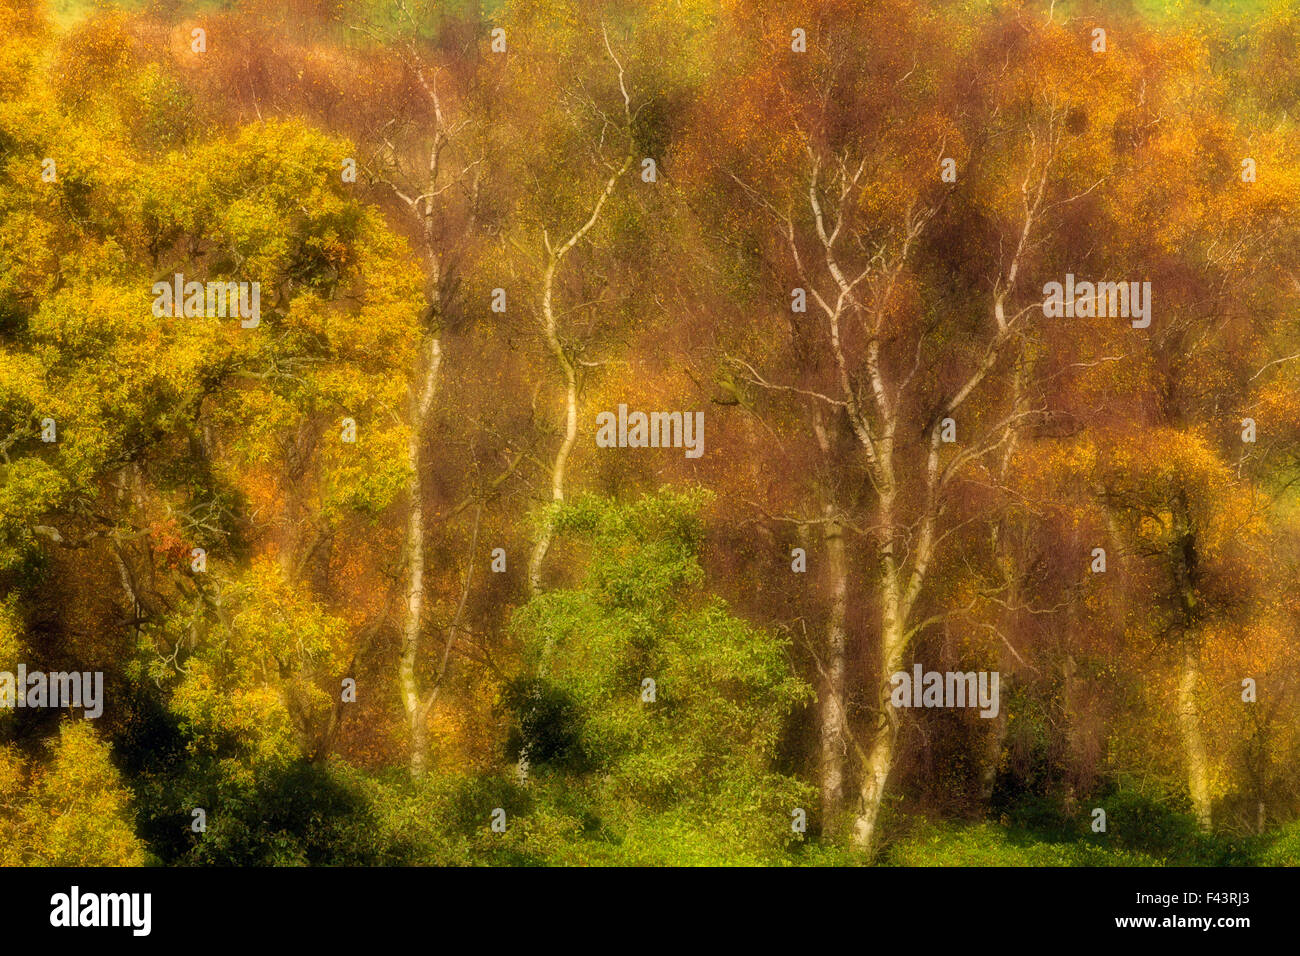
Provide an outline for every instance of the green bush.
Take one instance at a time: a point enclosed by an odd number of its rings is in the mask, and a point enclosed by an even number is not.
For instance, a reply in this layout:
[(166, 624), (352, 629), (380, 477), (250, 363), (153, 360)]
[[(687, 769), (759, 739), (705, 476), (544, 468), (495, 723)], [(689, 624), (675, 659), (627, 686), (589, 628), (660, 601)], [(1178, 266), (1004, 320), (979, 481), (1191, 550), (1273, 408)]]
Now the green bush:
[(885, 865), (902, 866), (969, 866), (984, 867), (1051, 866), (1158, 866), (1160, 861), (1140, 852), (1118, 848), (1101, 847), (1087, 842), (1045, 842), (1028, 833), (1002, 829), (990, 823), (967, 825), (925, 822), (889, 847), (882, 860)]

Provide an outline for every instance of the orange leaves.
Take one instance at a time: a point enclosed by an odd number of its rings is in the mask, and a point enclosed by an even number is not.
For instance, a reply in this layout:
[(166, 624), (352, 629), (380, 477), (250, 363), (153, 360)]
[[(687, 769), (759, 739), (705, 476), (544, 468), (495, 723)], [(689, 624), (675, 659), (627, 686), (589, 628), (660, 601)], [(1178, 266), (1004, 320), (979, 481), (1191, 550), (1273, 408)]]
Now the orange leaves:
[(169, 516), (151, 522), (147, 528), (151, 547), (164, 567), (180, 570), (187, 570), (190, 565), (190, 553), (194, 544), (183, 535), (179, 523), (174, 517)]
[[(937, 178), (937, 145), (949, 136), (950, 155), (961, 155), (960, 145), (942, 110), (916, 115), (916, 95), (935, 82), (936, 63), (911, 60), (915, 50), (927, 48), (922, 37), (931, 27), (910, 3), (852, 4), (833, 1), (782, 9), (780, 18), (765, 17), (744, 3), (731, 6), (729, 27), (715, 35), (715, 57), (720, 66), (709, 88), (697, 99), (693, 134), (682, 147), (681, 163), (686, 177), (711, 176), (723, 182), (732, 173), (774, 200), (779, 212), (805, 194), (810, 153), (829, 165), (831, 156), (852, 155), (855, 161), (869, 149), (890, 165), (874, 171), (869, 181), (883, 187), (874, 201), (899, 193), (898, 180), (909, 181), (916, 175)], [(792, 52), (791, 30), (807, 31), (807, 53)]]
[(73, 30), (61, 49), (56, 67), (57, 74), (65, 80), (67, 90), (83, 90), (100, 84), (110, 85), (128, 72), (132, 59), (133, 37), (128, 27), (128, 16), (120, 11), (108, 11)]

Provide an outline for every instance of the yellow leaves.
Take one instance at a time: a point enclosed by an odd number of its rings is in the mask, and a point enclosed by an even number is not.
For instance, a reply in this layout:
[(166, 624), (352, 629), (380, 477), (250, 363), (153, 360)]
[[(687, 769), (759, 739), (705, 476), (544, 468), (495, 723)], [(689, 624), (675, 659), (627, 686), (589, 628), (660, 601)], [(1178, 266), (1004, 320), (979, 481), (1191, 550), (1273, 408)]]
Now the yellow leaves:
[[(0, 217), (0, 298), (47, 294), (56, 280), (57, 264), (54, 253), (59, 244), (59, 229), (51, 218), (39, 216), (27, 209), (9, 211)], [(16, 159), (9, 168), (10, 175), (16, 173)]]
[(84, 91), (98, 86), (113, 85), (122, 77), (130, 75), (133, 58), (132, 51), (133, 38), (128, 28), (128, 16), (120, 10), (108, 10), (86, 21), (72, 30), (61, 45), (55, 64), (55, 75), (69, 95), (84, 95)]
[(333, 699), (319, 687), (341, 669), (348, 633), (343, 621), (306, 596), (288, 580), (278, 561), (259, 557), (224, 597), (230, 613), (229, 622), (211, 626), (185, 665), (173, 693), (172, 706), (195, 734), (195, 749), (219, 748), (226, 735), (235, 734), (254, 768), (267, 763), (284, 764), (294, 760), (303, 744), (302, 728), (320, 715)]
[[(16, 598), (12, 596), (0, 603), (0, 672), (15, 673), (23, 648), (23, 621), (17, 610)], [(0, 793), (4, 784), (0, 781)]]
[(0, 358), (0, 411), (15, 417), (35, 416), (39, 410), (55, 407), (51, 404), (53, 397), (48, 390), (43, 367), (38, 359), (28, 354), (6, 351)]
[(47, 366), (90, 352), (101, 352), (122, 338), (123, 344), (133, 343), (139, 307), (144, 304), (138, 288), (126, 288), (98, 283), (88, 288), (82, 287), (66, 289), (47, 299), (29, 321), (29, 328), (36, 345), (36, 353), (45, 359)]
[(1260, 389), (1253, 412), (1257, 423), (1265, 423), (1269, 433), (1285, 433), (1289, 435), (1300, 434), (1300, 383), (1297, 382), (1294, 369), (1287, 374), (1270, 381)]
[(1215, 441), (1201, 429), (1178, 429), (1158, 426), (1128, 435), (1113, 430), (1104, 439), (1106, 452), (1095, 480), (1114, 498), (1118, 507), (1132, 510), (1140, 519), (1135, 531), (1153, 536), (1151, 540), (1163, 540), (1165, 535), (1179, 533), (1172, 512), (1186, 508), (1201, 556), (1209, 559), (1228, 547), (1268, 533), (1267, 513), (1260, 495), (1249, 483), (1238, 480), (1234, 463), (1224, 461)]
[(1074, 439), (1055, 441), (1045, 440), (1034, 444), (1032, 452), (1015, 456), (1012, 464), (1015, 486), (1030, 500), (1066, 499), (1089, 481), (1097, 466), (1099, 451), (1096, 444), (1084, 433)]
[(358, 441), (354, 444), (332, 441), (326, 453), (322, 478), (321, 507), (322, 517), (331, 524), (338, 521), (349, 511), (375, 516), (392, 504), (405, 490), (409, 473), (406, 456), (409, 432), (407, 426), (388, 423), (377, 417), (358, 421)]
[(1276, 692), (1276, 686), (1270, 687), (1269, 674), (1282, 672), (1300, 663), (1300, 653), (1290, 637), (1290, 627), (1275, 608), (1265, 608), (1260, 614), (1236, 621), (1216, 621), (1207, 626), (1201, 636), (1202, 661), (1210, 680), (1210, 685), (1224, 688), (1219, 695), (1224, 705), (1235, 707), (1241, 703), (1242, 679), (1249, 677), (1255, 680), (1260, 690)]
[[(64, 720), (53, 749), (52, 762), (36, 774), (27, 788), (22, 787), (22, 768), (10, 749), (0, 749), (0, 835), (6, 836), (6, 854), (20, 853), (23, 865), (64, 866), (140, 866), (146, 861), (144, 847), (134, 834), (131, 791), (125, 787), (111, 761), (109, 745), (99, 737), (88, 720)], [(3, 862), (17, 863), (11, 858)]]

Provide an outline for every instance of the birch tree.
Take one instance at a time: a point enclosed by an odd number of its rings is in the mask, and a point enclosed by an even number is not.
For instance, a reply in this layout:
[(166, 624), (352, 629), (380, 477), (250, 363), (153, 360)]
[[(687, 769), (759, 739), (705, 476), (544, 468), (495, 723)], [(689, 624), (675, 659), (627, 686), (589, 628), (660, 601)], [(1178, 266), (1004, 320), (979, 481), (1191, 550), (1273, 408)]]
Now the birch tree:
[[(853, 451), (844, 462), (868, 487), (860, 513), (827, 512), (827, 575), (841, 575), (837, 526), (858, 527), (871, 546), (878, 632), (869, 645), (863, 737), (847, 742), (859, 761), (851, 842), (869, 852), (876, 845), (880, 807), (897, 754), (898, 714), (887, 703), (889, 678), (903, 667), (919, 634), (969, 608), (927, 607), (926, 595), (938, 566), (966, 523), (964, 481), (1009, 447), (1021, 429), (1044, 418), (1045, 409), (1028, 405), (1014, 373), (1033, 314), (1042, 306), (1024, 275), (1044, 237), (1048, 220), (1092, 189), (1069, 193), (1059, 174), (1071, 105), (1056, 83), (1039, 84), (1025, 72), (992, 91), (985, 109), (1009, 114), (996, 141), (979, 139), (990, 113), (946, 118), (942, 67), (921, 57), (923, 29), (906, 21), (889, 25), (919, 46), (897, 45), (875, 60), (878, 86), (907, 105), (912, 133), (891, 118), (898, 105), (872, 101), (873, 89), (842, 77), (838, 67), (850, 53), (848, 35), (870, 35), (878, 28), (837, 23), (811, 39), (808, 69), (782, 51), (783, 37), (763, 37), (777, 62), (754, 63), (727, 104), (734, 119), (711, 117), (735, 151), (714, 168), (714, 182), (731, 181), (733, 197), (768, 223), (770, 268), (806, 296), (809, 318), (795, 317), (796, 359), (765, 342), (762, 357), (726, 355), (739, 380), (774, 400), (798, 402), (830, 423), (818, 443), (844, 442)], [(999, 251), (983, 281), (965, 291), (970, 317), (933, 314), (962, 302), (926, 290), (936, 237), (933, 226), (953, 188), (939, 174), (946, 155), (997, 165), (1004, 188), (979, 198), (992, 204), (998, 232), (989, 237)], [(842, 771), (835, 744), (847, 705), (840, 586), (832, 582), (821, 711), (822, 787), (834, 794)], [(1033, 63), (1067, 51), (1068, 38), (1051, 32), (1029, 40)], [(757, 130), (747, 124), (758, 101), (775, 113), (769, 125)], [(959, 429), (962, 438), (948, 445), (944, 431)]]
[[(549, 465), (549, 496), (552, 506), (563, 503), (568, 461), (577, 440), (581, 368), (573, 347), (565, 341), (556, 302), (557, 277), (566, 259), (598, 223), (616, 189), (631, 167), (635, 158), (632, 128), (634, 114), (623, 65), (611, 46), (607, 30), (602, 26), (601, 37), (605, 50), (617, 74), (618, 92), (621, 98), (621, 124), (601, 114), (602, 122), (598, 140), (592, 150), (593, 159), (604, 168), (605, 178), (595, 197), (584, 210), (585, 218), (576, 226), (556, 226), (557, 237), (552, 239), (552, 226), (541, 225), (541, 240), (543, 251), (540, 285), (540, 325), (546, 348), (562, 378), (564, 402), (564, 422), (561, 440)], [(553, 507), (548, 507), (541, 518), (528, 564), (528, 585), (530, 592), (536, 593), (541, 585), (542, 566), (550, 547), (553, 533)], [(615, 140), (613, 158), (606, 158), (605, 139)], [(619, 139), (625, 144), (619, 159)]]
[(427, 730), (429, 716), (444, 678), (468, 595), (481, 510), (477, 510), (462, 593), (435, 676), (423, 687), (418, 673), (426, 618), (426, 478), (429, 466), (425, 452), (443, 370), (443, 337), (447, 311), (459, 279), (455, 269), (466, 251), (463, 237), (476, 229), (481, 186), (488, 166), (488, 140), (464, 91), (452, 91), (449, 71), (422, 47), (420, 24), (415, 10), (404, 1), (396, 4), (405, 29), (401, 34), (380, 34), (368, 26), (356, 29), (397, 52), (404, 68), (413, 81), (417, 102), (401, 104), (374, 134), (374, 151), (365, 168), (373, 183), (392, 194), (417, 233), (425, 277), (425, 304), (417, 362), (413, 370), (406, 455), (408, 508), (406, 521), (404, 606), (398, 676), (401, 697), (409, 729), (411, 776), (424, 777), (428, 760)]

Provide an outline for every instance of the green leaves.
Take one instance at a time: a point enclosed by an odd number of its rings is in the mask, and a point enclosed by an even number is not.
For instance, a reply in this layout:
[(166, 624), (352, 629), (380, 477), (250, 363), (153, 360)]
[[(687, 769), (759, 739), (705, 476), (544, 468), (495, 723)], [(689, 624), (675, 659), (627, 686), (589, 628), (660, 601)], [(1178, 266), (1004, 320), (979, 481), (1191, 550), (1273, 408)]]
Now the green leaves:
[(671, 816), (670, 833), (726, 831), (747, 847), (777, 847), (789, 836), (788, 809), (809, 796), (808, 789), (774, 768), (779, 741), (792, 710), (810, 699), (810, 688), (792, 674), (784, 641), (733, 616), (722, 601), (703, 595), (704, 574), (698, 560), (703, 534), (699, 511), (710, 499), (703, 491), (663, 491), (628, 505), (588, 496), (560, 510), (556, 527), (560, 534), (578, 538), (589, 552), (587, 568), (578, 586), (538, 596), (515, 615), (514, 626), (542, 677), (517, 687), (511, 702), (518, 715), (529, 760), (544, 776), (549, 770), (591, 777), (598, 815), (617, 830), (660, 829), (658, 814)]

